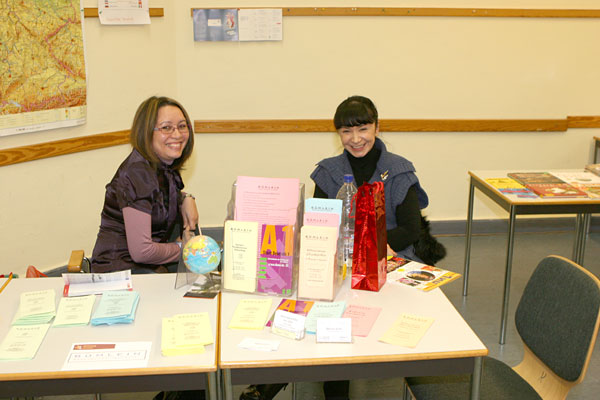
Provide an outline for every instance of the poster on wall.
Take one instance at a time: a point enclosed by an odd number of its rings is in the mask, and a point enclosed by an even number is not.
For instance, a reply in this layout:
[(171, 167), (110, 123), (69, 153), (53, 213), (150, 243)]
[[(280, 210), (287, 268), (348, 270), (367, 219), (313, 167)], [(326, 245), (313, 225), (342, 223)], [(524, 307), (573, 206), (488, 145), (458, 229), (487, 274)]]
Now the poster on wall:
[(193, 9), (193, 21), (194, 41), (238, 41), (238, 9)]
[(282, 9), (193, 9), (193, 21), (194, 41), (282, 41)]
[(50, 1), (4, 2), (0, 10), (0, 81), (0, 136), (73, 126), (85, 123), (86, 117), (86, 76), (82, 21), (82, 11), (79, 0), (64, 0), (62, 1)]
[(282, 41), (282, 9), (239, 9), (239, 41)]

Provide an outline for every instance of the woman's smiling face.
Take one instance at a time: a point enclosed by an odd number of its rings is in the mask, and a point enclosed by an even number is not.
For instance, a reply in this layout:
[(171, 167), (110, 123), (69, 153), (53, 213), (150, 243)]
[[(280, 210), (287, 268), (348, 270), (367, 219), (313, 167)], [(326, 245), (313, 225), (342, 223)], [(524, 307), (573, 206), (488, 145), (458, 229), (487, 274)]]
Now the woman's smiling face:
[(357, 158), (364, 157), (373, 147), (377, 135), (379, 131), (375, 123), (370, 123), (361, 125), (349, 127), (343, 126), (337, 131), (340, 137), (343, 147), (352, 155)]
[[(159, 159), (168, 164), (170, 164), (182, 155), (185, 146), (189, 137), (189, 132), (186, 124), (186, 120), (182, 112), (177, 106), (165, 105), (158, 110), (157, 121), (153, 135), (152, 144), (153, 149)], [(162, 132), (161, 128), (166, 126), (176, 128), (169, 135)], [(176, 129), (183, 126), (185, 126), (185, 129)]]

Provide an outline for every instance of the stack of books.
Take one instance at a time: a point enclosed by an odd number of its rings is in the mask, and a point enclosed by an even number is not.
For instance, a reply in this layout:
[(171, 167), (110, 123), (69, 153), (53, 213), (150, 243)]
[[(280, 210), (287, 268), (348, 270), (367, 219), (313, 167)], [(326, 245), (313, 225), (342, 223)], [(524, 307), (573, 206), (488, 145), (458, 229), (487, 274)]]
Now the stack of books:
[(555, 175), (548, 172), (517, 172), (507, 174), (508, 177), (516, 181), (532, 191), (541, 197), (552, 197), (571, 198), (588, 197), (588, 195), (584, 192), (564, 181)]

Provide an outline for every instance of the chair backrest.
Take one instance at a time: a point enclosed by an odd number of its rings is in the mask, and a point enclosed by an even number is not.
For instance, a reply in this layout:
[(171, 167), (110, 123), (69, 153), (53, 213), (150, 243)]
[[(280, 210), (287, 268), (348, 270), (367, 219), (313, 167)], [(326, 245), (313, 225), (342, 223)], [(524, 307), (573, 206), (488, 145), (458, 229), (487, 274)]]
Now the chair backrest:
[(83, 250), (72, 250), (69, 261), (67, 265), (67, 272), (72, 273), (82, 272), (86, 273), (90, 273), (90, 262), (89, 258), (85, 257)]
[[(571, 387), (583, 380), (591, 355), (600, 323), (600, 281), (591, 273), (568, 259), (558, 256), (548, 256), (541, 261), (533, 273), (524, 290), (515, 315), (516, 327), (526, 347), (524, 361), (514, 369), (540, 393), (546, 381), (557, 380), (551, 386), (563, 385), (563, 393), (555, 398), (564, 398)], [(547, 368), (534, 366), (537, 361), (541, 361)], [(553, 392), (559, 391), (555, 386)]]

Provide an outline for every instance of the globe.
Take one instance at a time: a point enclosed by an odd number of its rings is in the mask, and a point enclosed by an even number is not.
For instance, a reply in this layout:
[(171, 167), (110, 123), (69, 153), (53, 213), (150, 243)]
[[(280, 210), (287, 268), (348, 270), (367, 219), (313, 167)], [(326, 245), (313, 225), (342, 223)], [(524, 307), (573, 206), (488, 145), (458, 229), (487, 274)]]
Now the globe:
[(182, 255), (184, 263), (190, 271), (199, 274), (205, 274), (210, 272), (217, 268), (220, 262), (221, 256), (221, 249), (215, 240), (208, 236), (198, 235), (193, 237), (184, 245)]

